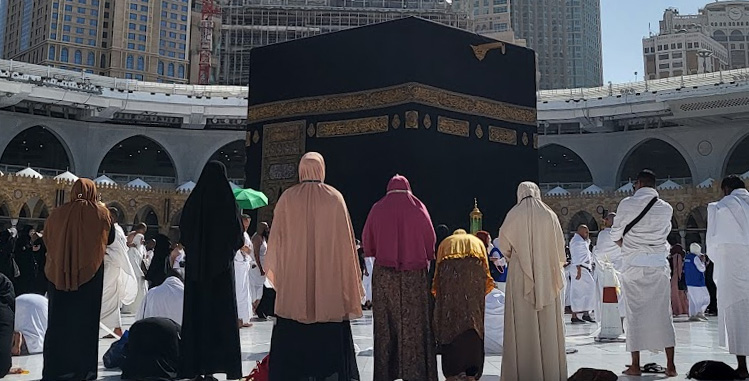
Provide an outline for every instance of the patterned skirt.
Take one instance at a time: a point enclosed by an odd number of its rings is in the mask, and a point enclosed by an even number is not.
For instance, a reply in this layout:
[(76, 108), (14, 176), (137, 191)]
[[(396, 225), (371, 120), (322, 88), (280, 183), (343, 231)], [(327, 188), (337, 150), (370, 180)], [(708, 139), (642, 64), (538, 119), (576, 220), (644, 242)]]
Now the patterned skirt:
[(440, 263), (434, 281), (437, 285), (437, 291), (433, 323), (435, 338), (442, 354), (442, 370), (446, 377), (458, 376), (462, 373), (479, 378), (483, 374), (484, 356), (484, 320), (486, 276), (484, 265), (476, 258), (447, 259)]
[(429, 282), (427, 269), (411, 271), (397, 271), (393, 268), (378, 266), (375, 261), (373, 280), (374, 356), (374, 381), (402, 379), (404, 380), (437, 381), (437, 373), (435, 345), (431, 329), (430, 309)]

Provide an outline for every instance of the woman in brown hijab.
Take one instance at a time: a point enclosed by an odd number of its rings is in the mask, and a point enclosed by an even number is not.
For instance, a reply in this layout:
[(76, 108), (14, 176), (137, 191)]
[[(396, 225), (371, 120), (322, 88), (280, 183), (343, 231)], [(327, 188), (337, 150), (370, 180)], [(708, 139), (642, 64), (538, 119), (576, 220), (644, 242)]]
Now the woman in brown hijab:
[(302, 157), (299, 167), (300, 184), (291, 187), (282, 194), (274, 210), (273, 230), (270, 236), (266, 258), (267, 277), (276, 290), (275, 312), (278, 318), (272, 333), (270, 359), (270, 381), (294, 381), (316, 379), (343, 381), (360, 380), (354, 350), (350, 321), (362, 316), (361, 302), (363, 293), (353, 231), (347, 207), (342, 195), (334, 187), (324, 184), (325, 168), (323, 157), (317, 153), (307, 153)]
[(106, 207), (98, 202), (98, 192), (92, 180), (81, 178), (73, 186), (69, 202), (55, 209), (46, 221), (44, 239), (47, 248), (46, 275), (49, 280), (48, 297), (49, 301), (48, 324), (44, 345), (44, 357), (43, 380), (93, 380), (97, 379), (99, 322), (103, 287), (103, 262), (107, 245), (112, 243), (115, 237), (110, 215)]

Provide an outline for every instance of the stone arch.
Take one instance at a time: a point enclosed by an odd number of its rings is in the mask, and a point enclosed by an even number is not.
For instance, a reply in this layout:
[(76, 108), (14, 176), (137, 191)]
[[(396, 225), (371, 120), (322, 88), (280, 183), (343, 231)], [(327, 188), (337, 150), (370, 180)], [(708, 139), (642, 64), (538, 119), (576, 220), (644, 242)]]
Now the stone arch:
[(739, 175), (749, 171), (749, 133), (742, 131), (742, 135), (736, 138), (733, 146), (728, 150), (722, 168), (722, 175), (737, 174)]
[(729, 38), (729, 40), (733, 42), (738, 41), (744, 41), (744, 37), (743, 33), (739, 30), (733, 30), (730, 35)]
[(667, 238), (667, 241), (672, 245), (676, 243), (682, 243), (681, 236), (679, 230), (679, 225), (676, 216), (672, 216), (672, 217), (671, 221), (672, 229)]
[(0, 229), (6, 229), (11, 227), (11, 220), (12, 218), (10, 209), (10, 205), (0, 196)]
[(688, 215), (684, 225), (686, 230), (685, 241), (687, 248), (691, 243), (696, 242), (702, 244), (704, 240), (707, 229), (707, 207), (703, 205), (693, 208)]
[(592, 174), (588, 166), (585, 162), (579, 155), (569, 148), (558, 144), (549, 144), (540, 148), (538, 153), (539, 157), (539, 183), (567, 183), (572, 182), (589, 183), (593, 182)]
[(119, 202), (108, 202), (110, 203), (106, 203), (107, 207), (114, 207), (118, 212), (116, 217), (116, 221), (120, 226), (127, 227), (128, 220), (126, 210)]
[(583, 224), (587, 225), (591, 233), (596, 233), (599, 231), (599, 227), (598, 223), (596, 219), (593, 215), (588, 212), (583, 210), (584, 211), (579, 211), (572, 216), (568, 224), (568, 231), (570, 234), (574, 234), (579, 226)]
[(106, 173), (118, 181), (117, 175), (123, 175), (122, 181), (131, 177), (155, 177), (176, 179), (177, 175), (175, 163), (170, 153), (158, 142), (152, 138), (142, 135), (134, 135), (123, 140), (113, 146), (106, 154), (100, 163), (97, 173), (102, 174)]
[(42, 225), (48, 216), (50, 210), (45, 200), (39, 197), (32, 197), (25, 202), (22, 206), (19, 213), (19, 225), (32, 225), (37, 226)]
[(728, 40), (728, 38), (724, 31), (720, 30), (716, 30), (713, 34), (713, 39), (717, 40), (715, 41), (723, 42)]
[(42, 125), (36, 125), (25, 129), (18, 133), (7, 145), (3, 151), (0, 159), (0, 163), (5, 164), (19, 166), (30, 166), (36, 168), (45, 168), (59, 170), (66, 170), (75, 171), (75, 167), (72, 159), (71, 151), (63, 139), (54, 130)]
[(157, 209), (151, 205), (145, 205), (136, 212), (133, 222), (133, 226), (142, 222), (146, 224), (148, 228), (146, 236), (151, 237), (159, 233), (160, 228), (159, 224), (159, 220), (158, 216)]
[(179, 228), (179, 225), (182, 213), (182, 209), (178, 209), (175, 213), (174, 212), (170, 219), (170, 228)]
[(647, 168), (653, 170), (659, 179), (672, 178), (692, 178), (694, 172), (692, 167), (685, 156), (672, 144), (660, 138), (646, 138), (631, 148), (624, 158), (621, 162), (617, 178), (621, 182), (626, 182), (635, 177), (640, 170)]
[[(227, 144), (226, 144), (214, 152), (208, 161), (216, 160), (220, 161), (226, 165), (229, 179), (233, 180), (238, 184), (244, 184), (244, 179), (245, 175), (244, 168), (246, 158), (245, 149), (245, 140), (236, 140)], [(239, 183), (235, 181), (242, 179)]]

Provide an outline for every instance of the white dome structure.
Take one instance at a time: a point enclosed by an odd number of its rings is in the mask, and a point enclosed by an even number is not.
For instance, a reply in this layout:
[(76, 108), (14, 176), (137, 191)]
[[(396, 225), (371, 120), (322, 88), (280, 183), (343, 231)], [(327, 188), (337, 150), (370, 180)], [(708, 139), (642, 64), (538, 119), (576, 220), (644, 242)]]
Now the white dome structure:
[(583, 192), (580, 193), (591, 195), (600, 194), (605, 193), (603, 189), (594, 184), (581, 191)]
[(80, 178), (79, 177), (68, 171), (54, 177), (55, 180), (62, 181), (74, 182), (78, 180)]
[(627, 193), (634, 192), (634, 186), (632, 182), (629, 182), (616, 190), (616, 192)]
[(180, 192), (189, 192), (193, 190), (197, 184), (192, 181), (189, 181), (179, 186), (176, 190)]
[(43, 177), (40, 173), (36, 171), (29, 167), (26, 168), (16, 173), (17, 176), (23, 177), (27, 177), (39, 179), (42, 179)]
[(715, 181), (713, 178), (709, 178), (697, 185), (697, 188), (711, 188), (713, 185)]
[(671, 190), (682, 189), (683, 187), (677, 183), (669, 179), (657, 187), (660, 190)]
[(544, 195), (549, 196), (561, 196), (568, 195), (571, 193), (570, 192), (559, 186), (557, 186), (549, 191)]
[(150, 185), (141, 179), (137, 178), (133, 180), (126, 184), (127, 187), (138, 188), (150, 189), (151, 187)]
[(105, 175), (103, 175), (99, 177), (95, 179), (94, 178), (94, 183), (98, 185), (117, 185), (117, 183), (113, 180)]

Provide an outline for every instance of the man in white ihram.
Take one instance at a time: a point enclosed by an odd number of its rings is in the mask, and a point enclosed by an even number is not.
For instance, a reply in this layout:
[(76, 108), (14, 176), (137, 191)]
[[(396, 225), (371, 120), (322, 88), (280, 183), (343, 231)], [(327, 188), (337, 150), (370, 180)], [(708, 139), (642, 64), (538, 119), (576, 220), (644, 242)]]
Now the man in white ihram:
[[(113, 243), (107, 246), (103, 264), (104, 268), (102, 299), (100, 319), (102, 324), (117, 335), (122, 335), (122, 325), (120, 308), (124, 305), (131, 305), (135, 300), (138, 293), (136, 274), (128, 257), (127, 238), (119, 224), (114, 222), (115, 238)], [(113, 219), (119, 214), (116, 208), (108, 208)]]
[[(599, 232), (596, 246), (593, 251), (593, 258), (596, 265), (594, 276), (596, 280), (598, 293), (596, 315), (600, 325), (600, 329), (597, 335), (597, 339), (618, 339), (623, 333), (624, 304), (619, 279), (619, 274), (622, 270), (621, 266), (621, 249), (611, 238), (611, 230), (616, 214), (611, 212), (604, 219), (604, 229)], [(617, 299), (616, 304), (610, 301), (610, 290), (619, 291), (614, 293)]]
[[(577, 232), (570, 241), (569, 246), (571, 257), (571, 262), (569, 267), (571, 268), (570, 303), (572, 314), (571, 320), (572, 324), (578, 324), (588, 322), (595, 323), (588, 313), (596, 309), (596, 288), (595, 281), (592, 274), (592, 255), (590, 250), (589, 229), (586, 225), (579, 225)], [(577, 313), (583, 313), (582, 320), (577, 317)]]
[(631, 376), (641, 376), (640, 359), (640, 351), (647, 350), (655, 351), (665, 349), (667, 358), (666, 377), (673, 377), (677, 375), (674, 360), (675, 334), (671, 311), (671, 299), (670, 268), (666, 258), (669, 250), (667, 237), (670, 232), (673, 210), (671, 206), (660, 198), (655, 188), (656, 182), (655, 174), (649, 170), (644, 170), (637, 175), (634, 195), (622, 200), (617, 209), (617, 214), (611, 232), (611, 239), (621, 244), (623, 269), (620, 280), (625, 296), (625, 330), (627, 337), (626, 347), (632, 358), (631, 364), (624, 374)]
[(746, 320), (749, 315), (749, 248), (749, 194), (743, 181), (734, 174), (722, 180), (721, 187), (725, 197), (719, 201), (708, 205), (707, 252), (715, 264), (714, 277), (719, 291), (717, 295), (720, 345), (727, 346), (730, 353), (737, 356), (738, 367), (737, 371), (742, 378), (749, 377), (747, 369), (746, 357), (749, 353), (749, 327)]

